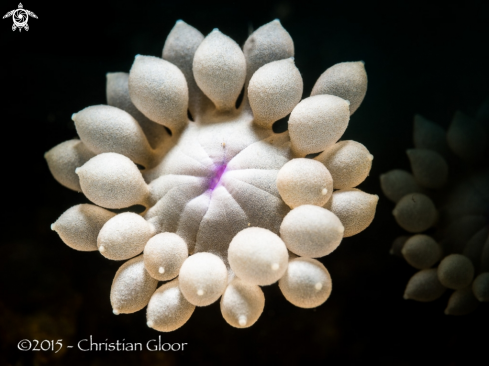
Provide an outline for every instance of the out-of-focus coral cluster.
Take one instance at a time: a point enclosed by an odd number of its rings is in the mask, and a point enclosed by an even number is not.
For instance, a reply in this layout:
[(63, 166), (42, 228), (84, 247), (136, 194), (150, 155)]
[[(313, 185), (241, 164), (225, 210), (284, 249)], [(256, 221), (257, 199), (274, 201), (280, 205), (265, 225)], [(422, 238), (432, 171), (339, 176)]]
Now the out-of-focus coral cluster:
[[(277, 20), (265, 25), (252, 33), (242, 48), (216, 29), (205, 37), (196, 29), (181, 21), (173, 28), (163, 48), (163, 57), (137, 56), (129, 73), (114, 73), (107, 76), (107, 105), (92, 106), (72, 115), (79, 137), (56, 146), (45, 155), (54, 178), (67, 187), (82, 192), (95, 204), (81, 204), (68, 209), (52, 226), (66, 244), (80, 251), (97, 251), (110, 260), (127, 260), (115, 274), (110, 297), (114, 314), (131, 313), (147, 307), (147, 325), (157, 330), (167, 332), (181, 327), (191, 316), (196, 306), (207, 306), (221, 298), (221, 311), (225, 320), (234, 327), (245, 328), (256, 322), (263, 310), (265, 298), (260, 287), (278, 282), (284, 297), (297, 307), (310, 308), (319, 306), (330, 296), (332, 285), (328, 271), (316, 258), (331, 254), (345, 237), (355, 235), (369, 226), (374, 216), (378, 197), (354, 188), (368, 176), (373, 157), (363, 145), (354, 141), (338, 141), (348, 126), (350, 117), (363, 100), (367, 87), (367, 76), (362, 62), (346, 62), (332, 66), (319, 78), (310, 96), (302, 100), (303, 86), (301, 75), (294, 63), (294, 46), (291, 37)], [(273, 124), (290, 114), (287, 132), (274, 133)], [(135, 205), (144, 206), (142, 214), (123, 210)], [(116, 214), (113, 209), (125, 211)]]
[(459, 111), (456, 112), (447, 131), (440, 126), (419, 115), (414, 117), (414, 149), (407, 150), (412, 172), (396, 169), (381, 175), (380, 179), (383, 192), (396, 205), (393, 211), (394, 218), (402, 228), (413, 235), (399, 237), (393, 241), (391, 253), (403, 257), (407, 263), (419, 270), (409, 281), (403, 298), (426, 302), (438, 299), (448, 290), (453, 290), (445, 310), (446, 315), (465, 315), (475, 310), (480, 302), (489, 302), (489, 166), (487, 152), (488, 148), (489, 98), (479, 109), (475, 119)]

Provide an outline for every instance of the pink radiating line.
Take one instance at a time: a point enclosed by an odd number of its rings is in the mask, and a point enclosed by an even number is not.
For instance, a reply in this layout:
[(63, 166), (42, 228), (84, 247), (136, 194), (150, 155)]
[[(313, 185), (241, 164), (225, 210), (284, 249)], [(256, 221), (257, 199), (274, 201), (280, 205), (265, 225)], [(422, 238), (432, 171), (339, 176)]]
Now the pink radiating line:
[(224, 173), (226, 169), (226, 165), (220, 165), (222, 166), (218, 166), (210, 183), (209, 188), (209, 189), (214, 190), (219, 183), (221, 178)]

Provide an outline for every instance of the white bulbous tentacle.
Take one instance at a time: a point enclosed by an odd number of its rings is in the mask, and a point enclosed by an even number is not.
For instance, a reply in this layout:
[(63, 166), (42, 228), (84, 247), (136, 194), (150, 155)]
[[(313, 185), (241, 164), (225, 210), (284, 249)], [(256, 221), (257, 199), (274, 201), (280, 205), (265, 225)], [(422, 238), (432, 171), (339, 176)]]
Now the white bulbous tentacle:
[(280, 236), (290, 251), (300, 256), (313, 258), (322, 257), (331, 253), (339, 246), (343, 238), (344, 228), (339, 218), (332, 212), (321, 207), (313, 205), (304, 205), (295, 208), (288, 213), (285, 217), (280, 228)]
[(435, 300), (442, 296), (446, 289), (439, 280), (437, 275), (437, 271), (436, 267), (431, 269), (424, 269), (418, 272), (411, 277), (406, 287), (404, 294), (404, 299), (410, 299), (422, 302), (430, 302)]
[(143, 251), (146, 244), (155, 233), (155, 228), (142, 217), (136, 213), (126, 212), (117, 215), (106, 222), (99, 234), (97, 240), (98, 251), (105, 257), (112, 260), (125, 260), (133, 257), (139, 254)]
[(369, 174), (372, 165), (373, 155), (369, 152), (365, 146), (355, 141), (348, 140), (346, 141), (340, 141), (328, 148), (313, 159), (319, 161), (324, 164), (332, 176), (334, 189), (338, 189), (353, 188), (363, 182)]
[(393, 214), (398, 224), (407, 231), (413, 233), (419, 233), (424, 231), (433, 226), (437, 219), (438, 215), (435, 205), (429, 197), (423, 194), (417, 193), (411, 193), (413, 194), (408, 194), (399, 200), (393, 211)]
[(246, 41), (243, 47), (243, 52), (246, 59), (247, 74), (246, 78), (247, 84), (256, 71), (261, 67), (271, 62), (286, 59), (294, 56), (294, 43), (288, 32), (283, 28), (279, 20), (277, 19), (260, 27), (252, 33)]
[(450, 254), (441, 261), (437, 269), (438, 278), (443, 285), (448, 288), (458, 290), (467, 287), (471, 284), (474, 277), (474, 267), (470, 259), (460, 254)]
[(407, 195), (411, 193), (423, 193), (423, 190), (420, 186), (416, 181), (411, 173), (400, 169), (395, 169), (381, 175), (380, 178), (381, 187), (383, 192), (387, 197), (387, 198), (396, 203), (402, 198)]
[(59, 183), (68, 188), (78, 192), (82, 191), (79, 181), (79, 177), (75, 172), (76, 169), (84, 164), (97, 154), (89, 150), (83, 142), (77, 139), (72, 139), (59, 144), (48, 151), (44, 156), (48, 164), (50, 171), (53, 176)]
[(285, 298), (294, 305), (303, 308), (312, 308), (322, 305), (329, 297), (332, 290), (332, 284), (331, 277), (329, 273), (322, 263), (314, 259), (300, 257), (290, 261), (286, 272), (279, 282), (280, 289)]
[(187, 245), (183, 239), (176, 234), (167, 232), (154, 235), (146, 244), (144, 248), (144, 260), (145, 268), (152, 277), (160, 281), (168, 281), (178, 276), (181, 266), (188, 256), (188, 250)]
[(410, 265), (417, 269), (427, 269), (431, 267), (442, 258), (443, 250), (440, 244), (435, 241), (432, 237), (422, 234), (418, 234), (409, 238), (404, 244), (401, 251), (404, 258)]
[(83, 193), (93, 202), (103, 207), (110, 208), (125, 208), (134, 205), (145, 205), (149, 195), (149, 189), (136, 165), (128, 158), (122, 155), (114, 153), (103, 153), (91, 159), (76, 171), (80, 179), (80, 183)]
[(426, 149), (410, 149), (406, 151), (410, 161), (413, 174), (417, 182), (422, 186), (427, 188), (438, 189), (443, 187), (447, 183), (448, 175), (448, 165), (444, 158), (437, 152)]
[(180, 269), (179, 276), (179, 287), (186, 299), (192, 304), (198, 306), (206, 306), (211, 304), (218, 300), (226, 288), (228, 276), (228, 271), (222, 259), (215, 255), (210, 253), (197, 253), (187, 258)]
[(162, 125), (167, 127), (174, 133), (181, 131), (188, 123), (187, 113), (188, 105), (188, 89), (185, 77), (178, 67), (169, 62), (162, 59), (150, 56), (143, 56), (137, 55), (129, 73), (129, 90), (131, 99), (135, 106), (148, 118)]
[(483, 272), (478, 275), (474, 280), (472, 284), (472, 290), (476, 298), (481, 302), (489, 302), (489, 272)]
[(149, 301), (147, 309), (147, 326), (161, 332), (171, 332), (183, 326), (189, 319), (195, 310), (195, 306), (189, 303), (182, 294), (179, 287), (179, 280), (177, 279), (172, 281), (165, 283), (156, 290)]
[(364, 230), (370, 225), (374, 217), (379, 197), (376, 195), (372, 195), (355, 188), (345, 189), (335, 191), (330, 199), (323, 208), (325, 208), (333, 212), (340, 220), (345, 228), (344, 237), (347, 237), (355, 235)]
[(131, 100), (128, 85), (129, 74), (124, 72), (115, 72), (106, 74), (107, 81), (106, 88), (107, 104), (111, 106), (116, 107), (125, 111), (134, 117), (141, 127), (152, 149), (160, 150), (162, 144), (165, 144), (171, 138), (165, 127), (151, 120), (138, 110)]
[(466, 315), (474, 311), (479, 305), (479, 301), (475, 296), (473, 292), (471, 287), (465, 287), (467, 288), (460, 289), (453, 292), (448, 301), (447, 307), (444, 311), (446, 315)]
[(176, 65), (183, 73), (186, 79), (189, 91), (189, 109), (194, 121), (203, 113), (208, 106), (213, 104), (209, 100), (196, 84), (192, 69), (194, 56), (197, 49), (204, 39), (202, 33), (182, 20), (178, 20), (172, 29), (167, 38), (163, 47), (162, 58)]
[(358, 108), (362, 102), (366, 94), (367, 88), (367, 76), (364, 65), (364, 62), (360, 61), (358, 62), (345, 62), (334, 65), (326, 70), (320, 77), (315, 84), (311, 93), (311, 96), (320, 95), (322, 94), (333, 95), (349, 101), (350, 114), (353, 114)]
[(302, 100), (293, 110), (289, 119), (289, 131), (292, 148), (297, 155), (303, 157), (308, 154), (321, 152), (338, 141), (347, 128), (350, 116), (349, 102), (339, 97), (331, 95), (316, 95)]
[(236, 328), (247, 328), (253, 325), (258, 319), (262, 313), (264, 308), (265, 298), (263, 293), (259, 286), (250, 284), (236, 277), (235, 277), (228, 285), (221, 298), (220, 306), (222, 314), (227, 323)]
[(288, 255), (287, 249), (283, 241), (277, 235), (266, 229), (255, 227), (250, 227), (239, 232), (232, 240), (229, 246), (228, 253), (228, 258), (231, 268), (236, 276), (249, 283), (262, 286), (271, 284), (280, 279), (287, 269)]
[(271, 129), (274, 122), (288, 115), (301, 100), (303, 89), (303, 85), (302, 78), (299, 71), (295, 65), (293, 59), (288, 59), (276, 61), (266, 64), (256, 71), (250, 81), (248, 88), (248, 96), (254, 118), (254, 123), (263, 127)]
[(235, 103), (242, 89), (246, 75), (246, 62), (242, 51), (235, 41), (221, 33), (219, 30), (215, 29), (205, 38), (196, 50), (193, 61), (193, 73), (197, 84), (204, 93), (215, 105), (218, 110), (223, 111), (229, 111), (235, 109)]
[(100, 231), (107, 221), (114, 217), (116, 214), (103, 208), (89, 204), (80, 204), (70, 208), (59, 217), (56, 222), (51, 225), (51, 229), (57, 232), (65, 244), (76, 250), (85, 251), (94, 251), (98, 250), (97, 245), (97, 238)]
[(277, 187), (280, 194), (285, 203), (291, 208), (295, 208), (302, 205), (314, 205), (321, 206), (325, 205), (333, 194), (333, 179), (327, 168), (321, 162), (311, 159), (300, 158), (293, 159), (286, 163), (280, 170), (277, 176)]
[(131, 313), (138, 311), (146, 306), (157, 287), (158, 281), (150, 276), (144, 266), (143, 256), (141, 255), (124, 263), (118, 270), (113, 281), (110, 294), (110, 299), (114, 314)]
[(153, 151), (149, 144), (143, 131), (137, 121), (128, 113), (118, 108), (105, 105), (98, 105), (85, 108), (72, 116), (78, 134), (83, 142), (89, 149), (97, 154), (111, 152), (120, 154), (126, 156), (136, 163), (140, 164), (144, 166), (148, 166), (152, 158)]

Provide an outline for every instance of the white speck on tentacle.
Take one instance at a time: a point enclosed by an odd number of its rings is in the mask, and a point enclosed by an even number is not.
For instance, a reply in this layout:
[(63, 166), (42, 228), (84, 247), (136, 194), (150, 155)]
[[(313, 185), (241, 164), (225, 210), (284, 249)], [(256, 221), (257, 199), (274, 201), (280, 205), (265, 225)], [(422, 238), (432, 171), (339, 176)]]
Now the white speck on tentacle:
[(242, 315), (240, 316), (239, 317), (239, 325), (241, 326), (245, 326), (247, 322), (247, 320), (246, 316)]
[(274, 263), (271, 265), (271, 269), (275, 271), (279, 269), (279, 267), (280, 267), (278, 263)]
[(326, 195), (328, 192), (327, 188), (323, 188), (321, 193), (323, 194), (321, 195)]
[(323, 286), (321, 286), (323, 285), (319, 282), (314, 285), (316, 286), (314, 286), (317, 291), (321, 290)]
[(105, 247), (104, 246), (100, 246), (99, 249), (99, 250), (101, 253), (105, 252)]
[(200, 288), (197, 292), (198, 297), (199, 296), (203, 296), (204, 295), (204, 291), (201, 289)]
[(148, 321), (147, 324), (148, 327), (152, 328), (154, 325), (155, 324), (151, 321)]
[(163, 267), (159, 267), (158, 273), (159, 272), (161, 274), (163, 274), (165, 271)]

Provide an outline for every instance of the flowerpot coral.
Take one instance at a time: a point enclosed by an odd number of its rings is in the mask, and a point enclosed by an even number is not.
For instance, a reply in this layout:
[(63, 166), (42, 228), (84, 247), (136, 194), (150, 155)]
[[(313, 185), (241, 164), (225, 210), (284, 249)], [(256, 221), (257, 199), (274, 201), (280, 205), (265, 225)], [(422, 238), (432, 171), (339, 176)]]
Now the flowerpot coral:
[(410, 265), (419, 270), (409, 281), (404, 294), (405, 298), (424, 302), (438, 299), (449, 289), (454, 291), (449, 298), (445, 313), (452, 315), (465, 315), (475, 310), (479, 303), (489, 301), (489, 167), (487, 161), (487, 132), (483, 125), (488, 123), (487, 104), (480, 108), (477, 118), (472, 118), (460, 112), (455, 113), (447, 132), (440, 126), (418, 115), (414, 119), (414, 148), (406, 151), (411, 164), (412, 173), (396, 168), (379, 177), (384, 194), (396, 204), (393, 214), (398, 224), (413, 236), (401, 236), (394, 241), (391, 253), (403, 257)]
[[(299, 307), (308, 308), (321, 305), (331, 295), (331, 279), (327, 269), (317, 259), (334, 251), (344, 237), (354, 235), (368, 227), (374, 216), (378, 197), (354, 188), (368, 176), (373, 157), (362, 144), (352, 141), (338, 141), (348, 126), (350, 116), (362, 102), (367, 88), (367, 76), (362, 62), (346, 62), (332, 66), (319, 78), (310, 96), (302, 100), (303, 86), (301, 75), (294, 63), (294, 44), (288, 33), (277, 20), (258, 28), (241, 48), (231, 39), (216, 29), (205, 37), (196, 29), (181, 21), (176, 23), (164, 45), (162, 58), (137, 55), (129, 73), (107, 74), (107, 105), (91, 106), (73, 115), (79, 138), (62, 143), (45, 154), (54, 178), (68, 188), (83, 192), (93, 204), (80, 204), (68, 210), (51, 226), (67, 245), (80, 251), (97, 251), (108, 259), (126, 261), (117, 272), (111, 289), (110, 300), (115, 314), (132, 313), (147, 306), (147, 325), (165, 333), (181, 327), (191, 316), (196, 306), (206, 306), (220, 299), (223, 317), (232, 327), (245, 328), (256, 322), (264, 308), (264, 296), (260, 287), (278, 282), (285, 298)], [(287, 132), (274, 133), (274, 123), (289, 115)], [(144, 206), (143, 213), (135, 213), (132, 206)], [(313, 160), (306, 155), (320, 153)]]

